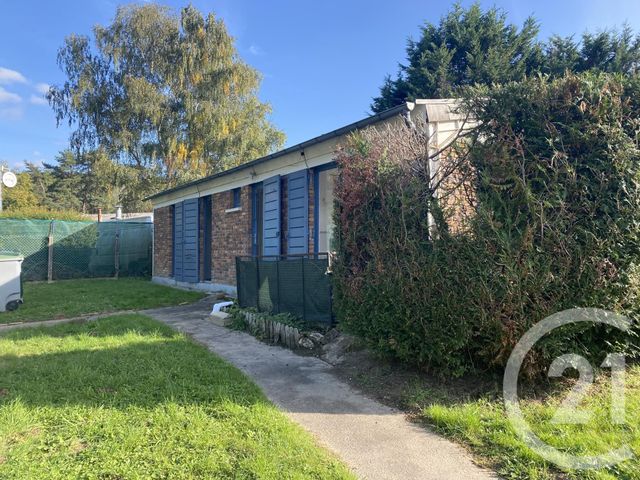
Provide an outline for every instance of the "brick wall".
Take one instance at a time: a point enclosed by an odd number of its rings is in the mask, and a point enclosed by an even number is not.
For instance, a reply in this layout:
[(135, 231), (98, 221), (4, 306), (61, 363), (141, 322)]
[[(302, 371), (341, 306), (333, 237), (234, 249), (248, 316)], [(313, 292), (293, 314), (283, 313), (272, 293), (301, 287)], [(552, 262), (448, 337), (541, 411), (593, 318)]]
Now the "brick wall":
[(236, 285), (235, 266), (235, 257), (241, 255), (251, 255), (251, 209), (250, 186), (241, 187), (241, 208), (237, 210), (227, 212), (231, 205), (230, 197), (231, 193), (227, 191), (212, 195), (212, 221), (213, 225), (212, 236), (212, 282), (227, 285)]
[[(204, 280), (206, 269), (211, 268), (211, 282), (235, 286), (235, 256), (252, 254), (252, 232), (251, 185), (241, 188), (241, 210), (226, 211), (231, 207), (231, 191), (225, 191), (212, 196), (211, 266), (204, 265), (204, 247), (203, 242), (205, 213), (200, 202), (200, 228), (199, 237), (200, 281)], [(155, 231), (154, 244), (154, 276), (170, 277), (172, 273), (172, 240), (173, 206), (159, 208), (154, 210)], [(288, 204), (287, 191), (287, 178), (283, 175), (281, 187), (281, 252), (287, 253), (287, 208)], [(308, 177), (309, 185), (309, 253), (314, 251), (314, 201), (314, 177), (317, 173), (313, 171)]]
[(153, 271), (155, 276), (164, 277), (170, 277), (172, 274), (173, 264), (172, 266), (173, 256), (173, 206), (167, 206), (154, 209), (154, 240)]
[(451, 232), (455, 234), (462, 234), (468, 231), (470, 221), (475, 215), (476, 196), (472, 180), (467, 172), (460, 168), (457, 168), (459, 161), (454, 152), (447, 150), (441, 154), (439, 170), (443, 177), (437, 195), (439, 199), (439, 203)]

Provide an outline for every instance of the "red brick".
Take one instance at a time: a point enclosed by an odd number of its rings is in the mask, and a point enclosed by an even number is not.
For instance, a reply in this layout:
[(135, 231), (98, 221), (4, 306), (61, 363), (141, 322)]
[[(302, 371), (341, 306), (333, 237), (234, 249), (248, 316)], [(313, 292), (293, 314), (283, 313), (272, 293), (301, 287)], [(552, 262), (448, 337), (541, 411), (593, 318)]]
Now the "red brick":
[(227, 211), (231, 205), (231, 192), (227, 191), (212, 195), (212, 220), (213, 224), (212, 237), (212, 282), (227, 285), (236, 285), (235, 262), (236, 256), (251, 255), (252, 239), (251, 210), (251, 186), (241, 187), (241, 206), (239, 210)]
[(167, 206), (154, 209), (154, 255), (153, 276), (168, 277), (172, 276), (173, 266), (173, 206)]

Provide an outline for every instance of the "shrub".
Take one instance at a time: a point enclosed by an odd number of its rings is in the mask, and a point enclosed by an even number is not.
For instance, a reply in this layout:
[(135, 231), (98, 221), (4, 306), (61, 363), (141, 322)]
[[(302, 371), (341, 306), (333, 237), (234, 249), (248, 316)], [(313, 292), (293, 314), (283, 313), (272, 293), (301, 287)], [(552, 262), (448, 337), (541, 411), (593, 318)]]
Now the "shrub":
[(39, 207), (31, 207), (27, 208), (12, 209), (0, 212), (0, 218), (19, 219), (50, 220), (79, 221), (92, 221), (87, 217), (80, 213), (72, 211), (60, 211), (50, 210)]
[[(407, 127), (374, 129), (352, 136), (337, 158), (342, 173), (336, 189), (338, 256), (334, 270), (337, 311), (344, 328), (366, 338), (376, 349), (443, 374), (458, 375), (472, 370), (502, 367), (521, 335), (537, 322), (551, 314), (572, 307), (599, 307), (633, 316), (639, 312), (640, 255), (640, 157), (638, 147), (640, 84), (638, 78), (588, 74), (552, 80), (542, 77), (487, 89), (472, 89), (466, 93), (462, 108), (478, 121), (478, 126), (445, 157), (451, 189), (441, 188), (434, 196), (433, 178), (429, 177), (426, 138)], [(586, 326), (566, 328), (544, 340), (527, 360), (524, 372), (533, 377), (560, 352), (572, 351), (599, 356), (607, 343), (621, 340), (607, 330)], [(434, 222), (429, 226), (428, 211)]]

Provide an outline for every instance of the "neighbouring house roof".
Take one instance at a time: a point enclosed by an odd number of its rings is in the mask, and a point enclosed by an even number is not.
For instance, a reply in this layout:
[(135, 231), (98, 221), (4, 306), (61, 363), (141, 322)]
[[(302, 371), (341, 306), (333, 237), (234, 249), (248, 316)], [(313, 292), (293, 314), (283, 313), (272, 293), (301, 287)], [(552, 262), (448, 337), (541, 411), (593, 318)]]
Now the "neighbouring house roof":
[[(153, 223), (153, 212), (132, 212), (130, 213), (123, 213), (120, 221), (127, 222), (134, 222)], [(101, 216), (101, 222), (110, 222), (117, 221), (116, 214), (114, 213), (103, 213)], [(84, 216), (88, 219), (94, 221), (98, 221), (100, 216), (97, 214), (85, 214)]]
[(144, 199), (150, 200), (155, 204), (161, 202), (163, 197), (169, 198), (177, 195), (182, 191), (197, 189), (202, 185), (243, 171), (252, 169), (259, 165), (295, 152), (303, 152), (308, 148), (314, 145), (343, 136), (355, 131), (391, 118), (412, 112), (417, 105), (425, 109), (427, 122), (437, 122), (458, 120), (462, 118), (456, 111), (457, 101), (453, 99), (420, 99), (413, 102), (407, 102), (337, 129), (276, 152), (256, 159), (224, 171), (159, 192)]

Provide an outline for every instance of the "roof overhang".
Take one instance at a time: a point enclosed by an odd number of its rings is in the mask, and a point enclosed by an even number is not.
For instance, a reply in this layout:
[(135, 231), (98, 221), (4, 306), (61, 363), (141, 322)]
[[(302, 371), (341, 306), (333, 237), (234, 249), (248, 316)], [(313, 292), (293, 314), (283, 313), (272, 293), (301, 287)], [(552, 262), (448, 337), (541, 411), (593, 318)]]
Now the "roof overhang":
[[(458, 102), (453, 99), (436, 99), (434, 100), (417, 100), (413, 102), (407, 102), (379, 113), (303, 142), (232, 168), (158, 193), (145, 198), (145, 200), (151, 200), (154, 205), (173, 203), (183, 197), (187, 198), (195, 196), (205, 195), (215, 191), (214, 185), (218, 183), (225, 184), (227, 189), (234, 185), (247, 183), (246, 176), (241, 174), (251, 172), (251, 178), (255, 178), (255, 172), (260, 165), (270, 162), (294, 153), (301, 153), (314, 146), (324, 143), (334, 144), (336, 139), (353, 132), (398, 116), (414, 113), (420, 115), (419, 111), (425, 108), (426, 122), (436, 122), (457, 120), (463, 117), (455, 112)], [(321, 162), (328, 163), (333, 160), (325, 155)], [(244, 179), (243, 181), (238, 180), (234, 182), (234, 178), (238, 179), (242, 175)], [(288, 173), (285, 168), (282, 173)], [(260, 181), (257, 177), (254, 181)]]
[(432, 123), (437, 123), (451, 121), (464, 120), (464, 115), (459, 112), (460, 102), (456, 99), (418, 99), (414, 102), (416, 106), (424, 105), (426, 112), (426, 121)]

